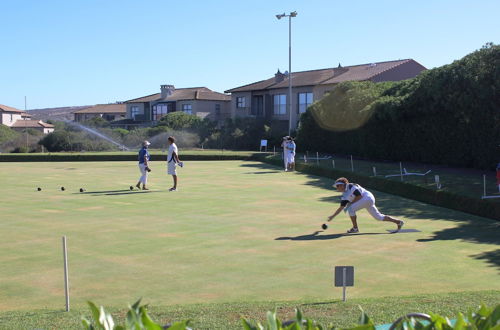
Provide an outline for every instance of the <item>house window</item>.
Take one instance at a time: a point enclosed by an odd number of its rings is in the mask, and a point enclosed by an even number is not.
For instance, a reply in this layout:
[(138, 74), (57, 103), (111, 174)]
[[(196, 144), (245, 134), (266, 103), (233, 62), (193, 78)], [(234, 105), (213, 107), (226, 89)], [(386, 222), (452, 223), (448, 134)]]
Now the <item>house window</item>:
[(246, 106), (246, 98), (244, 97), (237, 97), (236, 100), (236, 107), (239, 108), (245, 108)]
[(285, 115), (286, 113), (286, 95), (284, 94), (277, 94), (279, 95), (274, 95), (274, 114), (277, 115)]
[(158, 121), (164, 116), (168, 113), (168, 108), (167, 104), (158, 104), (154, 106), (153, 107), (153, 121)]
[(190, 104), (183, 104), (182, 107), (182, 111), (188, 114), (192, 114), (192, 105)]
[(131, 118), (134, 120), (136, 120), (136, 116), (139, 115), (139, 107), (137, 106), (131, 106)]
[(215, 114), (217, 117), (221, 115), (221, 108), (220, 104), (215, 104)]
[(312, 104), (313, 100), (313, 93), (299, 93), (298, 96), (298, 113), (305, 113), (308, 107)]

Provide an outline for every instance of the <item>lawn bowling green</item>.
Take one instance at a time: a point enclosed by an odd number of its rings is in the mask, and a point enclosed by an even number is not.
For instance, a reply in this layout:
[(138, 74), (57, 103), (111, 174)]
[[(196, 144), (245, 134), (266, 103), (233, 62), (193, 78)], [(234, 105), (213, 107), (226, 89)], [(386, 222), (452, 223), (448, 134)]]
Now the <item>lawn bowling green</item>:
[(129, 190), (140, 175), (135, 162), (13, 163), (1, 163), (0, 280), (0, 310), (50, 308), (62, 308), (64, 304), (63, 264), (61, 238), (65, 234), (68, 240), (69, 280), (72, 306), (84, 308), (88, 299), (107, 306), (121, 306), (142, 297), (152, 305), (221, 302), (315, 299), (338, 299), (341, 291), (333, 286), (333, 269), (335, 265), (353, 265), (356, 270), (356, 284), (349, 292), (349, 298), (389, 296), (474, 290), (500, 289), (498, 255), (500, 239), (498, 222), (373, 191), (381, 212), (406, 219), (405, 229), (419, 229), (391, 235), (387, 230), (395, 229), (394, 224), (375, 221), (364, 211), (359, 213), (360, 234), (344, 235), (352, 225), (343, 211), (323, 232), (320, 227), (338, 206), (338, 193), (331, 188), (334, 180), (297, 173), (285, 173), (279, 168), (255, 162), (230, 161), (218, 162), (193, 162), (179, 170), (179, 192), (168, 193), (172, 178), (166, 175), (165, 163), (152, 162), (148, 186), (150, 191)]

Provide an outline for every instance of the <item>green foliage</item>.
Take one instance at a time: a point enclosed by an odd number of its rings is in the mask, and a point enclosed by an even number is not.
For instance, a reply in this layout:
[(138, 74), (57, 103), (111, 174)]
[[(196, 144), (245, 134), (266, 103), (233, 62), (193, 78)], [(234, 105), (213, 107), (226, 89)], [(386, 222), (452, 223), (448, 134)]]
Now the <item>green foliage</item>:
[(166, 126), (172, 129), (177, 130), (192, 128), (197, 128), (202, 124), (203, 120), (199, 117), (195, 115), (191, 115), (181, 111), (178, 111), (167, 114), (166, 116), (162, 117), (159, 123), (160, 126)]
[(175, 322), (177, 323), (170, 324), (164, 327), (152, 320), (147, 312), (147, 305), (140, 305), (140, 299), (129, 308), (126, 317), (126, 323), (123, 325), (116, 325), (111, 314), (105, 311), (104, 307), (97, 308), (95, 304), (89, 301), (88, 303), (93, 319), (91, 322), (82, 316), (82, 324), (84, 329), (89, 330), (161, 330), (165, 328), (173, 330), (189, 330), (188, 325), (189, 321)]
[(10, 127), (3, 125), (0, 124), (0, 144), (2, 144), (19, 136), (19, 133), (11, 129)]
[(500, 45), (487, 44), (481, 49), (451, 64), (427, 71), (410, 80), (393, 83), (372, 83), (368, 82), (340, 84), (332, 93), (313, 105), (301, 118), (300, 129), (298, 133), (298, 146), (304, 150), (314, 150), (332, 153), (353, 154), (368, 158), (401, 161), (416, 161), (420, 162), (487, 169), (493, 169), (498, 162), (498, 146), (500, 142), (500, 99)]
[[(500, 329), (500, 304), (493, 308), (489, 308), (483, 304), (475, 311), (469, 311), (466, 316), (459, 312), (454, 324), (446, 317), (433, 313), (429, 315), (421, 314), (426, 320), (417, 319), (414, 315), (396, 320), (393, 324), (394, 329), (401, 330), (422, 330), (447, 329), (451, 330), (474, 329), (481, 330)], [(98, 308), (94, 303), (88, 302), (92, 317), (92, 322), (82, 316), (82, 325), (85, 330), (160, 330), (164, 329), (179, 330), (188, 330), (189, 321), (184, 321), (162, 326), (151, 319), (148, 314), (146, 305), (140, 305), (140, 299), (129, 307), (124, 325), (116, 325), (112, 315), (102, 307)], [(327, 330), (340, 329), (331, 324), (324, 326), (311, 319), (304, 318), (300, 309), (296, 309), (295, 319), (283, 322), (277, 317), (277, 313), (268, 311), (266, 315), (266, 322), (262, 325), (259, 321), (255, 325), (243, 317), (241, 320), (243, 330)], [(356, 330), (376, 330), (376, 325), (360, 306), (361, 314), (357, 326), (343, 329)]]
[(109, 127), (110, 123), (105, 119), (101, 117), (95, 117), (83, 122), (83, 125), (90, 127)]

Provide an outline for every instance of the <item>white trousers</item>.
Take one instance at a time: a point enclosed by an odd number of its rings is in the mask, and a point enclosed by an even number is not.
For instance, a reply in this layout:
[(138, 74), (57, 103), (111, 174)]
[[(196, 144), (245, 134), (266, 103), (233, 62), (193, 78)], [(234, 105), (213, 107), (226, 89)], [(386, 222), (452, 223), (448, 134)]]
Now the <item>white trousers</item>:
[(139, 182), (146, 186), (147, 183), (148, 173), (145, 168), (146, 168), (145, 164), (143, 163), (139, 163), (139, 168), (141, 175), (140, 179), (139, 177)]
[(355, 216), (357, 211), (365, 208), (371, 216), (377, 220), (382, 221), (386, 216), (380, 212), (375, 205), (375, 198), (371, 193), (367, 191), (363, 197), (359, 200), (353, 204), (348, 207), (348, 212), (350, 216)]

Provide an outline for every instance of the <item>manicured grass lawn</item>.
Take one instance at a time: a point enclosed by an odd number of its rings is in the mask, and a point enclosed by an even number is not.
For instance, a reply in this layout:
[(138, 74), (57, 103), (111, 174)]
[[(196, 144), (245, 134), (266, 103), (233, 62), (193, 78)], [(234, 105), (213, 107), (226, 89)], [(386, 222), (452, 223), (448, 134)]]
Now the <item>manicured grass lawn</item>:
[[(332, 180), (295, 173), (284, 173), (275, 167), (255, 162), (226, 161), (222, 162), (187, 162), (185, 168), (179, 169), (180, 191), (170, 194), (171, 178), (165, 175), (165, 164), (156, 162), (152, 166), (149, 192), (129, 191), (128, 187), (136, 183), (138, 176), (137, 164), (130, 162), (31, 163), (0, 163), (1, 196), (0, 215), (0, 311), (61, 310), (64, 306), (61, 235), (68, 237), (71, 297), (71, 306), (77, 310), (86, 311), (85, 301), (90, 300), (117, 310), (141, 297), (156, 308), (175, 305), (220, 303), (251, 304), (263, 301), (331, 301), (341, 296), (341, 289), (331, 287), (333, 265), (354, 265), (356, 270), (355, 287), (348, 289), (348, 297), (357, 299), (500, 289), (500, 223), (374, 191), (381, 212), (408, 219), (407, 228), (420, 231), (395, 234), (389, 234), (392, 224), (377, 222), (361, 211), (358, 221), (361, 229), (360, 235), (343, 235), (351, 225), (346, 215), (339, 216), (327, 231), (321, 232), (320, 226), (337, 206), (338, 194), (331, 189)], [(80, 187), (86, 189), (85, 193), (77, 192)]]

